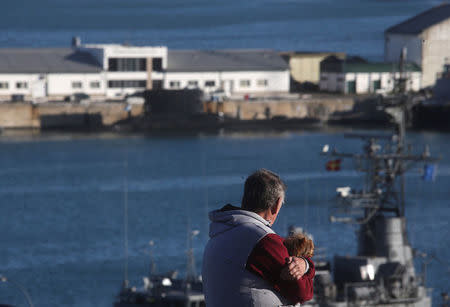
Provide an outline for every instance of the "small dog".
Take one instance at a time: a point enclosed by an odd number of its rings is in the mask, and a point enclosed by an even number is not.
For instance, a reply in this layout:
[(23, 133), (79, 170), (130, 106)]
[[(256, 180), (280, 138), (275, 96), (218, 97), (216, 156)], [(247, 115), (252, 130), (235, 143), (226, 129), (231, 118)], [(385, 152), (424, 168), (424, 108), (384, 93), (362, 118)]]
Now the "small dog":
[(285, 239), (283, 243), (286, 247), (290, 256), (311, 258), (314, 254), (314, 242), (302, 233), (295, 233), (290, 235)]

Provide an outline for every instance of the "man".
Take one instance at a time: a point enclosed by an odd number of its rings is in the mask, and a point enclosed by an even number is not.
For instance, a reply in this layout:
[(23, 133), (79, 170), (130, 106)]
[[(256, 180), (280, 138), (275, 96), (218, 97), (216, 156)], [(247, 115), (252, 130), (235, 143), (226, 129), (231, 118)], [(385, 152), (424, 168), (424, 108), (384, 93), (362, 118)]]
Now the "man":
[(277, 174), (262, 168), (249, 176), (245, 183), (244, 194), (240, 208), (229, 205), (210, 213), (210, 239), (205, 248), (203, 260), (203, 284), (207, 307), (234, 306), (238, 307), (247, 306), (278, 306), (301, 303), (312, 298), (313, 292), (312, 278), (315, 274), (313, 262), (309, 259), (290, 257), (281, 237), (274, 233), (271, 226), (275, 221), (284, 201), (286, 187)]

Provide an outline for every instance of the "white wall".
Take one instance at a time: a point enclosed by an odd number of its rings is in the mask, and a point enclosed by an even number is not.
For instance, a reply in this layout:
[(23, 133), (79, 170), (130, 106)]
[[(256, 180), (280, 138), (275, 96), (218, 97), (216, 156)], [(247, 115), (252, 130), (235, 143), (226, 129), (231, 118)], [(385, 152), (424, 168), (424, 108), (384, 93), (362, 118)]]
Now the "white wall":
[(394, 87), (394, 81), (393, 74), (391, 73), (381, 73), (381, 89), (382, 89), (388, 92), (392, 91)]
[(139, 71), (141, 72), (104, 72), (105, 75), (107, 80), (147, 80), (147, 72), (143, 71)]
[[(400, 77), (398, 73), (385, 72), (363, 73), (348, 73), (344, 75), (340, 73), (333, 73), (325, 72), (321, 73), (321, 77), (327, 77), (326, 80), (322, 78), (319, 84), (320, 90), (325, 91), (334, 92), (347, 93), (346, 82), (351, 81), (356, 81), (356, 93), (359, 94), (374, 93), (373, 85), (373, 81), (381, 80), (381, 89), (387, 92), (392, 91), (394, 86), (394, 79)], [(407, 84), (407, 90), (416, 91), (420, 90), (421, 86), (421, 72), (410, 72), (408, 76), (410, 81)]]
[(370, 91), (370, 84), (369, 79), (371, 74), (367, 73), (357, 73), (356, 76), (356, 93), (358, 94), (369, 93)]
[[(8, 88), (4, 89), (0, 88), (0, 96), (7, 96), (8, 101), (10, 99), (10, 95), (19, 94), (28, 96), (32, 96), (32, 89), (34, 83), (38, 82), (40, 74), (0, 74), (0, 82), (8, 82)], [(26, 82), (28, 88), (17, 88), (17, 82)]]
[[(105, 81), (103, 73), (89, 73), (84, 74), (47, 74), (47, 80), (48, 96), (64, 96), (69, 94), (82, 92), (91, 95), (104, 95), (106, 87)], [(90, 83), (96, 81), (100, 82), (100, 88), (92, 88)], [(82, 88), (73, 88), (72, 85), (73, 82), (82, 82)]]
[[(170, 83), (174, 81), (179, 81), (180, 85), (179, 88), (186, 88), (190, 80), (198, 82), (198, 87), (206, 92), (214, 91), (221, 88), (222, 82), (224, 83), (224, 87), (229, 87), (231, 81), (233, 84), (233, 89), (232, 93), (252, 93), (275, 92), (289, 92), (289, 71), (288, 70), (281, 72), (268, 71), (266, 72), (254, 72), (250, 71), (244, 72), (192, 72), (187, 73), (179, 72), (166, 72), (163, 87), (170, 90)], [(214, 81), (215, 85), (212, 87), (205, 87), (205, 81)], [(241, 80), (250, 80), (250, 85), (247, 87), (241, 85)], [(267, 80), (267, 85), (258, 85), (258, 80)]]
[(424, 39), (423, 48), (422, 71), (423, 72), (422, 79), (422, 87), (433, 86), (435, 83), (437, 73), (442, 72), (446, 58), (450, 59), (450, 18), (448, 20), (435, 25), (427, 29), (423, 34), (423, 41)]

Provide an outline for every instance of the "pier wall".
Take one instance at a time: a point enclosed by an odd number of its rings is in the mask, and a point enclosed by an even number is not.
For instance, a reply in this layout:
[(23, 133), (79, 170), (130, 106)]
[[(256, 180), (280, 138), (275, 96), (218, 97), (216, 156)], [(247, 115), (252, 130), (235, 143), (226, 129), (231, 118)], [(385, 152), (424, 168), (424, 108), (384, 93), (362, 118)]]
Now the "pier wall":
[(343, 96), (338, 98), (334, 97), (330, 98), (310, 98), (306, 99), (278, 101), (274, 100), (262, 101), (225, 101), (221, 103), (214, 102), (207, 106), (207, 111), (212, 113), (221, 112), (225, 115), (230, 117), (239, 118), (243, 120), (262, 119), (266, 119), (275, 117), (298, 118), (315, 118), (326, 121), (333, 112), (342, 111), (351, 111), (356, 101), (353, 97), (347, 97)]
[[(126, 109), (127, 103), (104, 103), (98, 103), (87, 105), (68, 103), (49, 103), (33, 105), (29, 103), (6, 103), (0, 104), (0, 128), (33, 128), (40, 129), (46, 123), (41, 120), (49, 121), (51, 126), (63, 126), (67, 121), (77, 117), (81, 118), (81, 115), (91, 115), (100, 118), (103, 125), (110, 125), (122, 120), (127, 119), (129, 115)], [(137, 116), (143, 114), (143, 105), (132, 105), (131, 112), (131, 116)], [(83, 121), (74, 121), (70, 125), (83, 125)]]
[[(95, 103), (86, 105), (69, 103), (48, 103), (33, 105), (29, 103), (0, 103), (0, 128), (33, 128), (37, 129), (69, 126), (73, 128), (83, 128), (83, 125), (95, 123), (95, 127), (103, 125), (108, 126), (132, 116), (142, 115), (144, 111), (143, 105), (132, 105), (130, 114), (126, 109), (127, 103), (111, 102)], [(344, 96), (336, 97), (321, 97), (293, 100), (249, 100), (214, 102), (205, 103), (205, 112), (214, 113), (222, 112), (226, 116), (244, 120), (265, 119), (277, 117), (294, 118), (314, 118), (326, 121), (333, 112), (352, 110), (356, 98)]]

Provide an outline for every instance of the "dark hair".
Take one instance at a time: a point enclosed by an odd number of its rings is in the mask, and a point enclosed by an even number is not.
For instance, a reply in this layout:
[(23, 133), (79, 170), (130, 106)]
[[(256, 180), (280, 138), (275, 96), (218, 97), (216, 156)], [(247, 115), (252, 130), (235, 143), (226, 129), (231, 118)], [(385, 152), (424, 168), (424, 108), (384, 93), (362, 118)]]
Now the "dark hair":
[(284, 196), (286, 190), (286, 186), (277, 174), (265, 169), (259, 169), (248, 177), (245, 182), (244, 193), (242, 201), (242, 209), (243, 209), (257, 213), (264, 211), (275, 205), (278, 199)]

